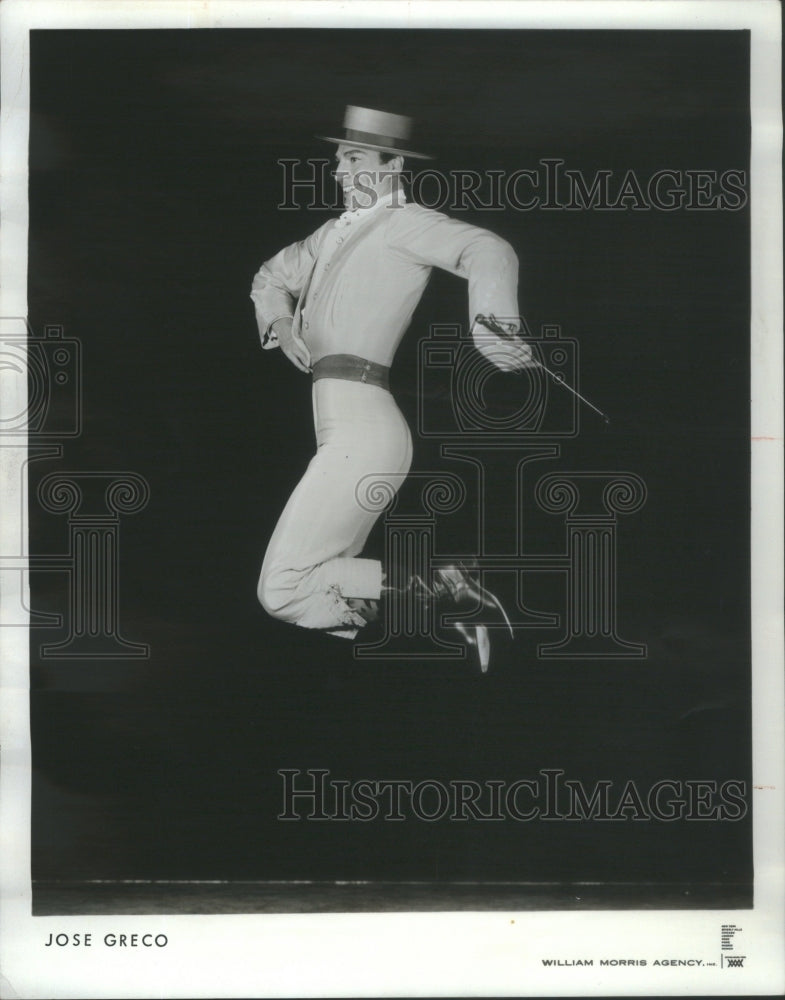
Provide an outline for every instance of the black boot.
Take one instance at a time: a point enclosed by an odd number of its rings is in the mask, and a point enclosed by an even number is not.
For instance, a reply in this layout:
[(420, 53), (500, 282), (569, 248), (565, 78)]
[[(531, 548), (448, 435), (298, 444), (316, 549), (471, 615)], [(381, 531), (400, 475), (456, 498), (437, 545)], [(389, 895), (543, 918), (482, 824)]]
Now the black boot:
[[(492, 609), (500, 613), (512, 637), (514, 637), (513, 630), (507, 614), (499, 599), (483, 585), (476, 573), (472, 574), (464, 565), (442, 567), (434, 572), (433, 589), (438, 601), (450, 604), (457, 609), (465, 608), (469, 611), (476, 610), (478, 604), (483, 608)], [(464, 639), (467, 645), (476, 649), (480, 670), (484, 673), (488, 671), (490, 662), (490, 633), (485, 623), (455, 621), (452, 624)]]
[[(472, 572), (461, 564), (439, 568), (434, 571), (430, 587), (419, 575), (411, 576), (403, 587), (384, 586), (383, 598), (399, 600), (408, 598), (432, 603), (436, 613), (464, 610), (468, 613), (476, 611), (478, 606), (500, 613), (512, 637), (513, 631), (510, 621), (499, 599), (482, 584), (476, 571)], [(490, 661), (490, 634), (486, 623), (453, 621), (449, 626), (457, 630), (467, 646), (476, 650), (478, 665), (483, 673), (488, 672)]]

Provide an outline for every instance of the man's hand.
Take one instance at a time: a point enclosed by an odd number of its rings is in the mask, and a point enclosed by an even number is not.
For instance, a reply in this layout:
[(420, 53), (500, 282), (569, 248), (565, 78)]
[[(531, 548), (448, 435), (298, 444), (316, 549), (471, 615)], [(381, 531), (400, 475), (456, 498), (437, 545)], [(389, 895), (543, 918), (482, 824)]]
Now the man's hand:
[(531, 347), (519, 338), (518, 331), (518, 324), (500, 322), (493, 317), (486, 317), (477, 315), (473, 326), (472, 335), (477, 349), (490, 361), (502, 371), (514, 371), (529, 367), (534, 367), (538, 364), (533, 357)]
[(480, 348), (485, 356), (497, 367), (503, 371), (516, 371), (529, 367), (535, 367), (537, 363), (533, 357), (531, 347), (527, 344), (515, 338), (501, 340), (495, 339), (485, 348)]
[(278, 339), (281, 349), (285, 355), (297, 368), (305, 373), (310, 373), (310, 354), (303, 340), (293, 333), (293, 320), (287, 316), (277, 319), (272, 328)]

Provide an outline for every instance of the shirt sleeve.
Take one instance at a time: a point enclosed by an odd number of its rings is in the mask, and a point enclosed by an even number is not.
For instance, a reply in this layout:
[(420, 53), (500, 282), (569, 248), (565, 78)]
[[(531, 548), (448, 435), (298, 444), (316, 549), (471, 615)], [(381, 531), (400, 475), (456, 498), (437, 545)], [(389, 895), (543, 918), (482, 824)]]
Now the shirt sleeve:
[(322, 227), (304, 240), (287, 246), (263, 264), (253, 279), (250, 296), (254, 304), (255, 313), (263, 348), (270, 349), (278, 346), (278, 340), (271, 328), (278, 318), (293, 317), (297, 301), (315, 264)]
[(473, 322), (477, 315), (494, 315), (499, 322), (513, 324), (515, 330), (520, 328), (517, 296), (518, 280), (518, 256), (508, 242), (487, 230), (462, 222), (421, 206), (407, 205), (405, 210), (395, 213), (389, 230), (388, 243), (391, 249), (405, 258), (421, 265), (441, 268), (468, 280), (469, 319), (477, 348), (492, 360), (501, 341), (498, 337)]

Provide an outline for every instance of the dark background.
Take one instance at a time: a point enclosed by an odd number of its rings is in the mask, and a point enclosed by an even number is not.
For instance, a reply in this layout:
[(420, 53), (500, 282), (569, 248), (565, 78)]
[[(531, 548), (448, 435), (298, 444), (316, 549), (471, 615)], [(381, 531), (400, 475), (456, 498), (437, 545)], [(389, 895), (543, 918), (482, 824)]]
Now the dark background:
[[(584, 412), (581, 432), (543, 472), (571, 469), (628, 470), (647, 482), (648, 503), (619, 527), (619, 631), (649, 648), (646, 660), (538, 661), (536, 643), (558, 639), (554, 630), (527, 630), (495, 653), (491, 674), (480, 678), (466, 662), (355, 661), (350, 644), (274, 622), (256, 604), (256, 580), (266, 541), (313, 448), (308, 381), (276, 352), (261, 352), (248, 290), (253, 273), (279, 247), (307, 235), (334, 212), (277, 211), (283, 185), (277, 158), (332, 155), (313, 135), (338, 128), (347, 102), (415, 115), (420, 146), (445, 170), (535, 168), (542, 157), (560, 157), (589, 177), (600, 168), (647, 177), (659, 169), (749, 169), (748, 36), (743, 32), (223, 31), (32, 32), (29, 309), (34, 330), (55, 322), (83, 344), (84, 433), (66, 444), (63, 461), (31, 464), (31, 487), (52, 470), (131, 470), (148, 479), (151, 503), (121, 524), (121, 629), (127, 639), (151, 644), (149, 661), (42, 661), (37, 650), (65, 633), (32, 632), (33, 876), (37, 879), (369, 879), (751, 883), (751, 821), (737, 822), (282, 824), (277, 769), (325, 767), (337, 778), (521, 778), (555, 766), (588, 783), (634, 779), (643, 790), (659, 779), (750, 778), (749, 539), (749, 219), (743, 211), (467, 212), (463, 217), (509, 238), (521, 257), (520, 303), (532, 330), (549, 321), (580, 341), (582, 390), (613, 417), (608, 426)], [(414, 425), (416, 343), (432, 321), (466, 323), (465, 287), (456, 278), (435, 273), (393, 370), (397, 399)], [(31, 505), (31, 552), (65, 552), (66, 522)], [(66, 612), (65, 575), (33, 576), (33, 608)], [(526, 542), (530, 551), (559, 551), (564, 530), (553, 517)], [(465, 470), (439, 458), (436, 442), (415, 440), (415, 468)], [(561, 586), (548, 583), (558, 600), (528, 597), (541, 611), (563, 608)]]

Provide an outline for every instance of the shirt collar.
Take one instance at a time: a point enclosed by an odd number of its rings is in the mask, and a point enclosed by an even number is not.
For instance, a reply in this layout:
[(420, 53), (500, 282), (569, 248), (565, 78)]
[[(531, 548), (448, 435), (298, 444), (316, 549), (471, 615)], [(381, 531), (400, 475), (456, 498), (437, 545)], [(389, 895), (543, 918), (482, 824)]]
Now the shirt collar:
[(377, 198), (373, 205), (343, 212), (336, 222), (336, 227), (341, 228), (348, 226), (354, 226), (365, 221), (381, 208), (386, 206), (390, 206), (395, 198), (395, 207), (401, 207), (407, 202), (403, 191), (399, 189), (390, 192)]

